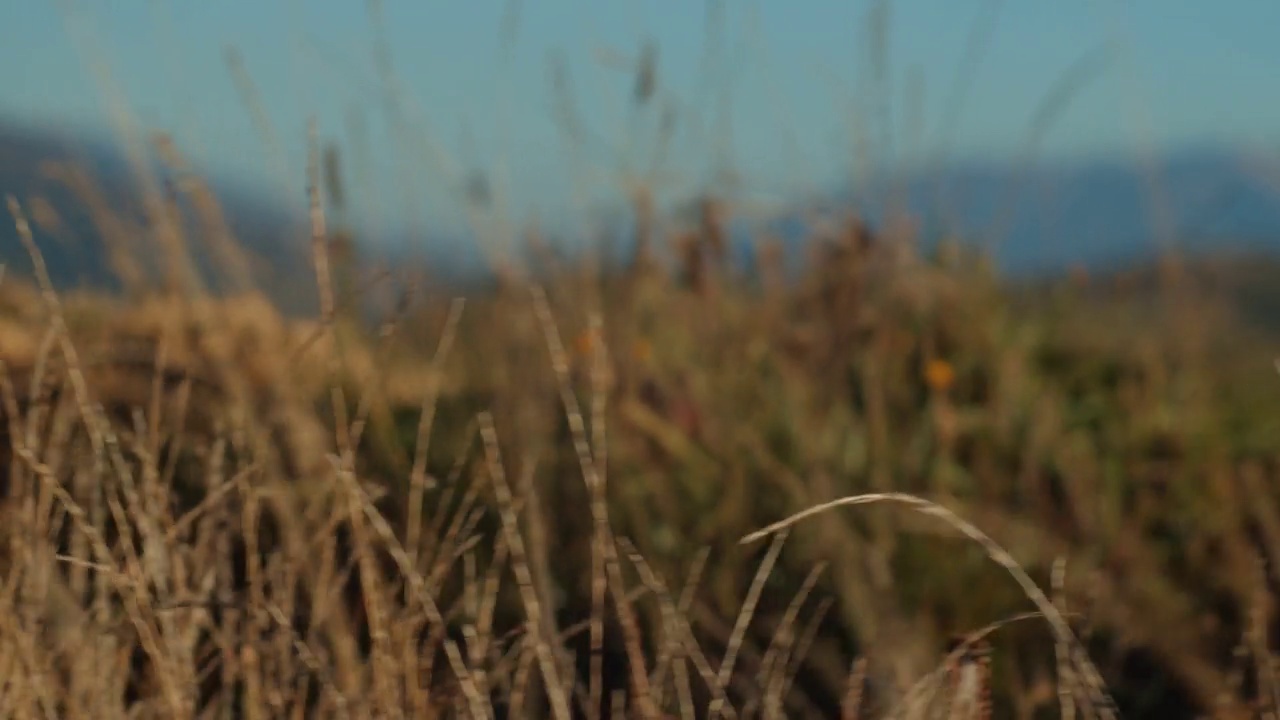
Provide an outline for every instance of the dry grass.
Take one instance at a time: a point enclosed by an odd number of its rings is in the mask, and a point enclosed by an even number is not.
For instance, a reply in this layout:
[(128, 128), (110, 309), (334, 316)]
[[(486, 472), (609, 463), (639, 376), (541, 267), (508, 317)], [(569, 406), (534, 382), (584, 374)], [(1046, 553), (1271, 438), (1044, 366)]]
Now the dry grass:
[[(1017, 296), (978, 257), (918, 257), (912, 237), (874, 237), (853, 220), (814, 236), (810, 268), (791, 281), (767, 252), (746, 278), (724, 260), (722, 206), (708, 203), (700, 231), (680, 234), (678, 262), (646, 261), (610, 274), (565, 264), (510, 278), (469, 300), (428, 301), (367, 328), (332, 280), (330, 241), (314, 154), (311, 169), (312, 252), (319, 299), (315, 319), (288, 319), (252, 289), (221, 298), (188, 283), (125, 299), (56, 291), (20, 202), (8, 203), (35, 268), (35, 284), (4, 280), (0, 326), (5, 432), (0, 562), (0, 707), (5, 717), (848, 717), (1235, 717), (1274, 717), (1280, 705), (1272, 658), (1280, 529), (1279, 390), (1210, 363), (1235, 336), (1232, 316), (1180, 284), (1151, 308), (1085, 282)], [(842, 519), (828, 510), (848, 505), (904, 504), (913, 514), (875, 509)], [(775, 536), (761, 556), (737, 540)]]

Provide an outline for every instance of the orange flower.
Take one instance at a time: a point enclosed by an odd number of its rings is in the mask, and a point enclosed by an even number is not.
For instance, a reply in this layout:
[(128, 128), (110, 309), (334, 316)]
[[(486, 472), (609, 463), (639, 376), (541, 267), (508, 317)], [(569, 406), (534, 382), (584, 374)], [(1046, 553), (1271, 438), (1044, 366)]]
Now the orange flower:
[(639, 339), (634, 342), (632, 349), (632, 354), (634, 359), (640, 362), (648, 362), (652, 356), (652, 345), (646, 339)]
[(923, 375), (926, 383), (932, 390), (939, 392), (945, 392), (951, 388), (955, 381), (955, 371), (953, 366), (945, 360), (939, 359), (933, 359), (926, 364)]
[(591, 358), (595, 345), (594, 333), (589, 329), (584, 331), (575, 338), (574, 345), (574, 351), (577, 356), (581, 358)]

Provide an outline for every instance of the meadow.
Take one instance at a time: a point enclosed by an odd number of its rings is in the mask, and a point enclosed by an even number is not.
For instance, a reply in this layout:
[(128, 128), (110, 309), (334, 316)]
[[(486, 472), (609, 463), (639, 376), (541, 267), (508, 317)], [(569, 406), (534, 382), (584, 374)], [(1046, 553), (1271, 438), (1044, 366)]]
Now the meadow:
[(252, 282), (214, 293), (190, 271), (197, 253), (232, 273), (246, 266), (210, 211), (184, 224), (175, 197), (157, 203), (148, 227), (169, 264), (165, 283), (129, 285), (121, 294), (53, 286), (42, 259), (50, 218), (29, 198), (8, 198), (26, 260), (0, 281), (0, 401), (4, 416), (0, 466), (0, 709), (5, 717), (128, 718), (413, 717), (1275, 718), (1280, 706), (1275, 660), (1280, 542), (1280, 388), (1266, 260), (1214, 261), (1177, 256), (1110, 274), (1076, 272), (1028, 283), (1001, 277), (988, 257), (954, 241), (926, 248), (905, 222), (872, 229), (851, 213), (813, 223), (803, 259), (790, 265), (777, 239), (757, 237), (748, 263), (730, 262), (726, 227), (732, 208), (709, 199), (686, 226), (658, 227), (636, 209), (633, 256), (620, 264), (560, 255), (530, 236), (528, 264), (499, 268), (492, 283), (453, 292), (442, 282), (367, 268), (329, 225), (313, 155), (309, 278), (315, 312), (287, 315)]

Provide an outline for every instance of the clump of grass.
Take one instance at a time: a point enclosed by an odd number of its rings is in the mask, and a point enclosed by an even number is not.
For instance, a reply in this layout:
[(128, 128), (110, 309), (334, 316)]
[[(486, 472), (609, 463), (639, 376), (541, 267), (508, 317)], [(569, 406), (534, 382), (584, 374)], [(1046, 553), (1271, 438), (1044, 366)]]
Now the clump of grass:
[[(315, 317), (289, 320), (258, 294), (244, 272), (230, 297), (175, 280), (163, 294), (109, 299), (58, 292), (21, 204), (8, 203), (35, 270), (35, 287), (5, 277), (0, 355), (5, 439), (0, 560), (0, 706), (15, 716), (76, 717), (508, 717), (989, 717), (1060, 710), (1065, 718), (1262, 712), (1276, 708), (1272, 643), (1275, 554), (1280, 546), (1279, 456), (1263, 436), (1280, 423), (1280, 388), (1261, 360), (1254, 374), (1215, 370), (1238, 325), (1226, 305), (1127, 301), (1081, 279), (1048, 292), (1009, 288), (982, 261), (951, 248), (927, 257), (909, 236), (878, 236), (854, 217), (814, 231), (812, 263), (789, 278), (776, 254), (761, 253), (748, 273), (725, 260), (725, 206), (712, 201), (666, 265), (656, 251), (620, 270), (558, 263), (510, 275), (489, 292), (398, 308), (371, 325), (350, 308), (351, 284), (334, 285), (329, 233), (314, 151), (310, 171)], [(836, 518), (831, 507), (888, 502), (917, 512)], [(242, 268), (208, 202), (200, 206), (227, 267)], [(738, 541), (779, 533), (760, 556)], [(964, 542), (913, 515), (942, 519)], [(1218, 327), (1188, 340), (1187, 322)]]

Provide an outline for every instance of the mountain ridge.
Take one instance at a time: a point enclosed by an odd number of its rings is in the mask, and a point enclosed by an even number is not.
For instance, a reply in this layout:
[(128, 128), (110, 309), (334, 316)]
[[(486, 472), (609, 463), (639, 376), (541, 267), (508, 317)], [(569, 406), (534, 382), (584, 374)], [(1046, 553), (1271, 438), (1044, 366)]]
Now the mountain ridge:
[[(1069, 267), (1103, 268), (1152, 256), (1165, 226), (1173, 245), (1192, 252), (1228, 250), (1280, 255), (1280, 166), (1242, 158), (1230, 150), (1203, 146), (1161, 156), (1159, 182), (1153, 186), (1141, 165), (1129, 159), (1107, 158), (1020, 167), (995, 163), (961, 163), (908, 176), (896, 185), (885, 183), (867, 193), (840, 188), (827, 196), (830, 204), (857, 209), (875, 225), (881, 218), (890, 187), (905, 188), (906, 207), (920, 220), (926, 246), (947, 235), (973, 242), (999, 241), (993, 246), (996, 261), (1008, 273), (1022, 275), (1058, 272)], [(41, 242), (56, 285), (116, 286), (105, 246), (77, 194), (43, 176), (42, 169), (49, 160), (79, 161), (93, 174), (111, 208), (136, 217), (141, 209), (140, 194), (133, 190), (132, 171), (122, 155), (105, 144), (57, 130), (27, 126), (0, 120), (0, 194), (13, 194), (26, 203), (39, 196), (70, 222), (80, 242), (74, 247)], [(304, 207), (290, 209), (231, 181), (210, 182), (232, 234), (262, 261), (258, 279), (285, 295), (280, 279), (308, 267)], [(476, 260), (457, 250), (466, 243), (442, 242), (443, 252), (382, 238), (361, 245), (363, 256), (400, 263), (415, 260), (430, 262), (442, 275), (472, 275)], [(11, 223), (0, 223), (0, 261), (19, 270), (30, 266)], [(770, 224), (788, 245), (797, 246), (809, 237), (798, 214), (783, 214)], [(1164, 226), (1151, 208), (1153, 187), (1164, 191)], [(741, 243), (750, 242), (745, 233), (735, 233)]]

